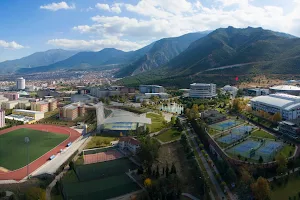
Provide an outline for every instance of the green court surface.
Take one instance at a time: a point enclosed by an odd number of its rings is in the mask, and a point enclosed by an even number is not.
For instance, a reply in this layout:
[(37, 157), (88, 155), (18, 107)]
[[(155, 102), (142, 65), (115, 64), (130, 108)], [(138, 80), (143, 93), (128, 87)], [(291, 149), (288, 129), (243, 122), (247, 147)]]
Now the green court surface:
[(155, 137), (161, 141), (163, 142), (167, 142), (179, 139), (181, 135), (181, 131), (180, 133), (176, 128), (172, 128), (156, 136)]
[(128, 159), (126, 158), (121, 158), (119, 159), (106, 162), (97, 163), (93, 164), (83, 165), (76, 166), (76, 173), (80, 181), (88, 181), (98, 179), (102, 179), (107, 177), (114, 176), (120, 174), (124, 174), (124, 173), (129, 171), (130, 170), (128, 169), (133, 170), (137, 168), (137, 166)]
[(101, 200), (113, 198), (119, 196), (142, 189), (124, 173), (137, 168), (138, 167), (127, 158), (123, 158), (121, 159), (98, 163), (86, 165), (80, 165), (76, 166), (76, 173), (72, 170), (68, 172), (62, 179), (63, 187), (63, 194), (66, 199), (79, 200), (83, 199), (96, 200)]
[(23, 128), (16, 130), (0, 135), (0, 166), (10, 170), (15, 170), (24, 167), (27, 163), (27, 145), (24, 141), (25, 137), (29, 137), (30, 140), (28, 149), (29, 151), (29, 161), (31, 162), (35, 160), (58, 145), (69, 137), (68, 135), (41, 131), (30, 129)]
[(67, 199), (78, 200), (86, 199), (93, 200), (103, 200), (113, 198), (119, 196), (136, 191), (141, 188), (135, 183), (125, 174), (115, 176), (111, 176), (106, 178), (95, 180), (83, 182), (71, 183), (67, 183), (63, 185), (64, 191), (64, 195)]

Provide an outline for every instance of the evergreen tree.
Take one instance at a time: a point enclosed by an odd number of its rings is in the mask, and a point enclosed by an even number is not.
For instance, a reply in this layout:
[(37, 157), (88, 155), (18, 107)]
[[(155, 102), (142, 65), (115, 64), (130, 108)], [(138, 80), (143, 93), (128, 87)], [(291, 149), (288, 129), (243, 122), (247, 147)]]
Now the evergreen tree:
[(168, 162), (166, 165), (166, 178), (170, 177), (169, 176), (169, 171)]
[(169, 173), (174, 174), (178, 173), (176, 172), (176, 168), (174, 164), (174, 162), (171, 167), (171, 172)]
[(156, 178), (159, 178), (159, 166), (157, 164), (156, 173)]

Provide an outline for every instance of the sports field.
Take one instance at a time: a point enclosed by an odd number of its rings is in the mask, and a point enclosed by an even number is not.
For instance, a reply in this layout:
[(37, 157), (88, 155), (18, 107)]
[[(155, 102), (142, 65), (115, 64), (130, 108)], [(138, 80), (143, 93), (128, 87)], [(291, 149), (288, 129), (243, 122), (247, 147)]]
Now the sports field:
[(240, 120), (233, 119), (230, 119), (220, 122), (210, 125), (209, 126), (209, 127), (220, 131), (224, 131), (229, 129), (233, 127), (242, 124), (240, 123), (244, 123)]
[(137, 166), (130, 161), (130, 160), (126, 158), (122, 158), (117, 160), (99, 163), (86, 165), (80, 165), (76, 166), (76, 173), (73, 171), (68, 172), (62, 179), (63, 187), (63, 193), (65, 198), (75, 200), (87, 199), (94, 200), (101, 200), (113, 198), (119, 196), (136, 191), (141, 188), (124, 173), (137, 168)]
[(27, 163), (27, 146), (24, 141), (24, 137), (29, 137), (30, 141), (29, 146), (29, 163), (35, 160), (58, 145), (69, 137), (68, 135), (48, 132), (30, 129), (24, 128), (20, 129), (14, 130), (10, 132), (0, 135), (0, 166), (5, 168), (9, 170), (15, 170), (24, 167)]

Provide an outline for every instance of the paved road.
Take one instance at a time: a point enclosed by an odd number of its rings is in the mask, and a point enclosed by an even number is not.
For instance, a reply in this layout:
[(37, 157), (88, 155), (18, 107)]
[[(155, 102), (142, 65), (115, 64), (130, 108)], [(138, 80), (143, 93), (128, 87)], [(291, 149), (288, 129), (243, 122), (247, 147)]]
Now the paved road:
[(32, 176), (35, 176), (47, 173), (48, 174), (53, 174), (63, 165), (76, 150), (80, 148), (80, 146), (84, 144), (88, 138), (88, 137), (81, 137), (77, 140), (68, 148), (62, 153), (57, 154), (55, 158), (53, 160), (49, 161), (42, 166), (38, 169), (32, 173)]
[(220, 186), (213, 173), (209, 165), (204, 157), (201, 152), (200, 148), (199, 148), (195, 139), (195, 135), (188, 127), (187, 131), (190, 138), (193, 142), (195, 148), (207, 172), (209, 177), (215, 188), (217, 192), (219, 199), (226, 199), (226, 197)]

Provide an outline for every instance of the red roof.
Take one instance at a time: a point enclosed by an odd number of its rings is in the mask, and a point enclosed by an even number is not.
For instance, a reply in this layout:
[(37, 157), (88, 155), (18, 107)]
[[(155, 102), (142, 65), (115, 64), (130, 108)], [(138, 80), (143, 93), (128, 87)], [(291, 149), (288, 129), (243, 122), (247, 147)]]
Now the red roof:
[(133, 145), (137, 145), (135, 146), (140, 145), (140, 141), (139, 141), (136, 139), (132, 137), (121, 137), (119, 141), (122, 141), (127, 142)]

